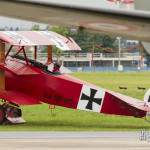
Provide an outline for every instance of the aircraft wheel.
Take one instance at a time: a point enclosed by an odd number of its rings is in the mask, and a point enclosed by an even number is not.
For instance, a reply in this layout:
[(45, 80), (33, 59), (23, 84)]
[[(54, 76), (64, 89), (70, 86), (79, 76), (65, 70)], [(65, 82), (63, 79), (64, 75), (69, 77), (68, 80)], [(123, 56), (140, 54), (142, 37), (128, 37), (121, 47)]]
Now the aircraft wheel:
[(0, 105), (0, 123), (1, 125), (4, 121), (5, 117), (5, 112), (4, 108)]
[(13, 117), (21, 117), (22, 116), (22, 112), (21, 109), (17, 108), (15, 108), (11, 111), (13, 112)]
[[(15, 118), (20, 117), (22, 116), (22, 112), (20, 108), (18, 107), (19, 106), (14, 104), (12, 105), (5, 103), (3, 106), (4, 109), (5, 107), (5, 112), (7, 117)], [(13, 105), (14, 105), (14, 106), (13, 107)]]
[(6, 111), (7, 117), (13, 117), (11, 118), (21, 117), (22, 116), (22, 112), (21, 109), (12, 107), (7, 107)]

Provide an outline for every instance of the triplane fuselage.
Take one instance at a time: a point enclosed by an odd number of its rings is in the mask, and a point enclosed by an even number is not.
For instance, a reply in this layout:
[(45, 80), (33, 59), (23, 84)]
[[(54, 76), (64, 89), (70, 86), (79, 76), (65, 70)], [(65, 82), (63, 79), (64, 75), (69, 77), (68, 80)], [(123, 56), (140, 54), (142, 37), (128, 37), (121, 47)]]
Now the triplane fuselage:
[[(80, 80), (69, 75), (63, 74), (61, 72), (57, 72), (49, 71), (48, 64), (52, 63), (52, 54), (51, 49), (52, 48), (48, 47), (48, 60), (47, 65), (36, 61), (36, 54), (38, 49), (37, 45), (48, 45), (46, 46), (54, 45), (63, 50), (80, 50), (80, 47), (76, 44), (72, 38), (66, 38), (56, 33), (43, 31), (38, 32), (28, 31), (17, 32), (1, 31), (0, 34), (1, 43), (0, 44), (1, 59), (0, 65), (1, 73), (0, 77), (1, 81), (0, 98), (4, 101), (0, 106), (0, 124), (4, 123), (7, 121), (14, 123), (18, 123), (23, 122), (21, 110), (19, 106), (22, 105), (29, 105), (46, 103), (52, 105), (56, 105), (74, 109), (77, 109), (101, 113), (140, 117), (145, 117), (148, 111), (149, 111), (149, 107), (146, 102), (140, 101), (133, 98), (116, 93), (96, 86)], [(26, 50), (25, 48), (30, 46), (34, 47), (34, 60), (28, 59), (26, 55)], [(4, 53), (5, 46), (8, 42), (11, 45), (5, 55), (5, 59), (2, 58)], [(12, 55), (10, 53), (14, 47), (17, 53)], [(23, 52), (23, 56), (17, 55), (21, 52)]]

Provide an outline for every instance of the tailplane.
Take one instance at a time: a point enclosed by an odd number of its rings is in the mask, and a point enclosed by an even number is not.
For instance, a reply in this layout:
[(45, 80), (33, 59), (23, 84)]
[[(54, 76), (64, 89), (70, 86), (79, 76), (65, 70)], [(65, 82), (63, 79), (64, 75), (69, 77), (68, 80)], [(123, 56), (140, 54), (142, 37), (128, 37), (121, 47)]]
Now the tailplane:
[(150, 89), (145, 93), (144, 97), (144, 101), (149, 107), (150, 105)]
[(150, 122), (150, 89), (145, 93), (144, 98), (144, 100), (146, 108), (147, 113), (145, 118), (147, 122)]

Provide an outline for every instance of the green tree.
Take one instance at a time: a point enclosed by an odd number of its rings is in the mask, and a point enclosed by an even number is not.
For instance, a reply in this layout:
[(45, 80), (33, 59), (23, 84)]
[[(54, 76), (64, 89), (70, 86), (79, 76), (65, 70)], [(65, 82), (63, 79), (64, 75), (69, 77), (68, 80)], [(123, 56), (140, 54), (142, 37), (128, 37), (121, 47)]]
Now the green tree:
[(66, 27), (59, 26), (55, 26), (50, 29), (50, 30), (62, 35), (66, 37), (68, 37), (70, 34), (70, 29)]
[[(107, 35), (96, 33), (88, 32), (82, 28), (76, 29), (74, 29), (74, 30), (68, 27), (58, 26), (54, 26), (51, 28), (47, 27), (46, 31), (47, 30), (50, 30), (57, 33), (62, 35), (66, 37), (72, 37), (78, 44), (81, 48), (83, 53), (84, 52), (91, 52), (94, 48), (94, 52), (109, 52), (110, 48), (112, 50), (116, 49), (116, 47), (115, 42), (116, 38), (113, 38)], [(34, 25), (32, 28), (32, 30), (40, 30), (39, 27), (40, 29), (39, 25)], [(58, 54), (58, 49), (56, 48), (54, 48), (54, 53)], [(60, 50), (59, 55), (61, 52)]]
[(55, 47), (54, 46), (52, 52), (53, 50), (53, 54), (55, 54), (57, 58), (57, 61), (61, 61), (58, 59), (60, 59), (62, 52), (59, 48)]
[(40, 26), (37, 24), (36, 24), (30, 29), (33, 31), (39, 31), (40, 30)]

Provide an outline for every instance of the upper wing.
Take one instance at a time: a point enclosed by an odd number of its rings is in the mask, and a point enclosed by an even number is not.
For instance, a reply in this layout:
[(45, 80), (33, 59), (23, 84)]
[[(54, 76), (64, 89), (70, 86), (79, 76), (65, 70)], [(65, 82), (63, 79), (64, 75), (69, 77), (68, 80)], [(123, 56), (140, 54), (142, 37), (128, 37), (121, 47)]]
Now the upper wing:
[(63, 50), (81, 50), (81, 49), (75, 42), (71, 37), (67, 38), (61, 35), (51, 31), (0, 31), (0, 40), (10, 43), (11, 45), (20, 46), (27, 46), (44, 45), (54, 45), (60, 49)]
[[(150, 42), (150, 13), (145, 13), (141, 11), (134, 13), (128, 13), (128, 11), (114, 11), (110, 9), (99, 9), (96, 7), (90, 7), (87, 2), (83, 1), (85, 0), (80, 0), (82, 3), (82, 7), (79, 5), (68, 5), (62, 6), (61, 0), (57, 0), (60, 4), (61, 5), (56, 5), (56, 3), (49, 3), (47, 4), (48, 1), (32, 0), (33, 1), (25, 0), (28, 2), (23, 2), (18, 1), (16, 5), (16, 1), (12, 0), (10, 1), (0, 1), (0, 14), (4, 15), (5, 16), (15, 17), (24, 19), (29, 20), (51, 24), (60, 25), (66, 25), (80, 27), (97, 32), (106, 33), (111, 34), (117, 36), (123, 36), (131, 38)], [(71, 4), (76, 3), (71, 1), (69, 3)], [(83, 7), (83, 5), (87, 5), (86, 7)], [(40, 5), (38, 4), (36, 3), (40, 3)], [(31, 2), (33, 3), (28, 3)], [(121, 13), (122, 15), (119, 14)]]

